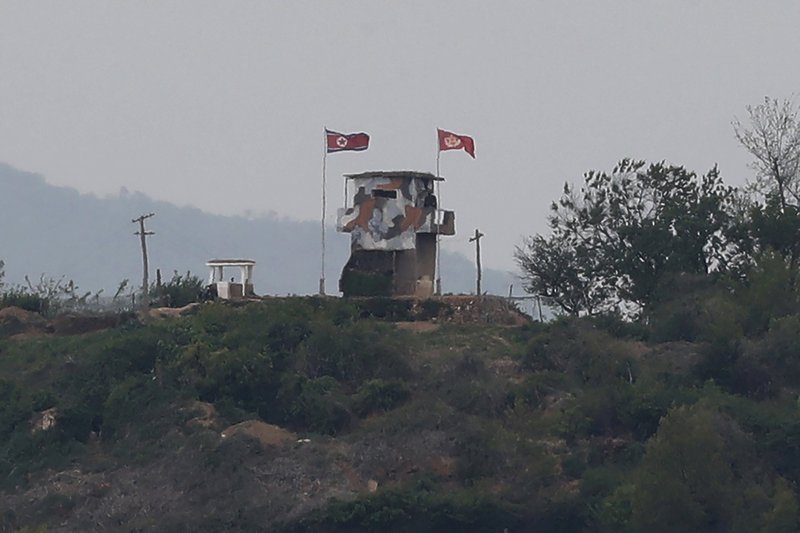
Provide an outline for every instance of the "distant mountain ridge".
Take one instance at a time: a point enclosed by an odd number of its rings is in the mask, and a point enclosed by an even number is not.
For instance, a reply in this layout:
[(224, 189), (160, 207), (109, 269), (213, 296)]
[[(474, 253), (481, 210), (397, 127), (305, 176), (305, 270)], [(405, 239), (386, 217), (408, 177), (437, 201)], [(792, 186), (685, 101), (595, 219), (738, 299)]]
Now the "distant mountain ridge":
[[(121, 280), (129, 279), (132, 287), (141, 284), (141, 251), (131, 219), (152, 212), (157, 215), (147, 221), (147, 229), (156, 233), (147, 239), (152, 280), (158, 267), (166, 280), (176, 271), (206, 277), (205, 261), (213, 258), (244, 257), (256, 260), (255, 285), (257, 294), (316, 294), (320, 272), (320, 223), (267, 216), (255, 218), (214, 215), (193, 207), (180, 207), (170, 203), (151, 199), (146, 194), (123, 192), (116, 196), (101, 198), (69, 188), (47, 184), (43, 176), (0, 163), (0, 259), (5, 260), (6, 284), (23, 283), (25, 274), (36, 280), (43, 272), (47, 277), (72, 279), (83, 290), (113, 292)], [(444, 292), (469, 293), (475, 290), (475, 265), (461, 254), (444, 252), (441, 261)], [(349, 237), (331, 227), (326, 230), (326, 289), (329, 294), (338, 294), (338, 278), (349, 254)], [(483, 290), (493, 294), (507, 294), (510, 283), (520, 286), (511, 273), (485, 268), (482, 283)]]

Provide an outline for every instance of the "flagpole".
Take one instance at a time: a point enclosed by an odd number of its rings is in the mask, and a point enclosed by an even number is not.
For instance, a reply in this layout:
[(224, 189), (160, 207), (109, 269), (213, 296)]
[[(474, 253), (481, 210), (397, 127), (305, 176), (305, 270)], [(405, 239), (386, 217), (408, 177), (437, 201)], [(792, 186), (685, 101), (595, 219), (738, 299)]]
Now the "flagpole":
[(321, 228), (321, 274), (319, 282), (319, 295), (325, 295), (325, 253), (326, 249), (325, 236), (326, 197), (326, 173), (327, 147), (327, 130), (324, 128), (324, 151), (322, 169), (322, 205)]
[[(436, 185), (437, 205), (435, 214), (436, 232), (436, 287), (435, 294), (441, 296), (441, 288), (440, 251), (439, 212), (442, 206), (441, 201), (440, 188), (439, 184), (440, 180), (436, 180)], [(440, 179), (440, 160), (441, 148), (439, 142), (438, 129), (437, 132), (437, 145), (436, 168), (436, 177)]]

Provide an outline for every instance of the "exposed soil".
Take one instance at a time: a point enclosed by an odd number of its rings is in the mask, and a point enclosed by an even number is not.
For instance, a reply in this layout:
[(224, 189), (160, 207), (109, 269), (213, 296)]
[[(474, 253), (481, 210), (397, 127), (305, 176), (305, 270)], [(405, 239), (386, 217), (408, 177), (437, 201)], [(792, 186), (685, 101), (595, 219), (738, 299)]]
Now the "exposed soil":
[(6, 321), (13, 318), (21, 322), (28, 323), (44, 322), (44, 319), (39, 314), (17, 307), (11, 306), (0, 309), (0, 321)]
[(439, 324), (434, 322), (428, 321), (417, 321), (413, 322), (395, 322), (394, 325), (399, 329), (412, 332), (419, 333), (428, 332), (437, 330), (440, 326)]
[(263, 445), (267, 446), (274, 445), (279, 445), (291, 441), (296, 441), (296, 435), (279, 427), (259, 420), (249, 420), (231, 426), (225, 429), (221, 434), (221, 438), (230, 438), (239, 435), (246, 435), (255, 438)]
[(174, 318), (186, 315), (202, 304), (194, 302), (182, 307), (176, 308), (166, 307), (150, 308), (142, 315), (152, 318)]

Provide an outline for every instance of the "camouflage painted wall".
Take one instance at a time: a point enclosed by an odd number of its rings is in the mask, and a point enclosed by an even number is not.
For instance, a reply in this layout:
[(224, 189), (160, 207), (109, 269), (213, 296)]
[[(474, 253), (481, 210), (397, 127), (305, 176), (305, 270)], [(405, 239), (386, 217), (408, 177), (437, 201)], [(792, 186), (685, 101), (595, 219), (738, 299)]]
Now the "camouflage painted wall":
[(435, 232), (436, 199), (433, 193), (433, 181), (392, 176), (373, 176), (352, 179), (356, 191), (353, 207), (338, 210), (337, 230), (351, 233), (351, 250), (377, 250), (394, 251), (416, 249), (416, 232)]

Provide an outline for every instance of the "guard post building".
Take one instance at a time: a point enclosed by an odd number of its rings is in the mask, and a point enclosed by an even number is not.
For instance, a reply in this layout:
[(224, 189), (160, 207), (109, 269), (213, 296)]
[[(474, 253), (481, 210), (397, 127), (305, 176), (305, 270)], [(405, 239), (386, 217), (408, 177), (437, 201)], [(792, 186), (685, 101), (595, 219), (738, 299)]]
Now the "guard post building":
[(454, 212), (440, 209), (433, 184), (444, 179), (429, 173), (410, 171), (374, 171), (357, 174), (346, 175), (346, 199), (352, 183), (353, 205), (338, 210), (337, 231), (351, 233), (351, 254), (342, 272), (338, 287), (345, 296), (413, 296), (424, 298), (433, 296), (436, 273), (438, 235), (455, 235)]

